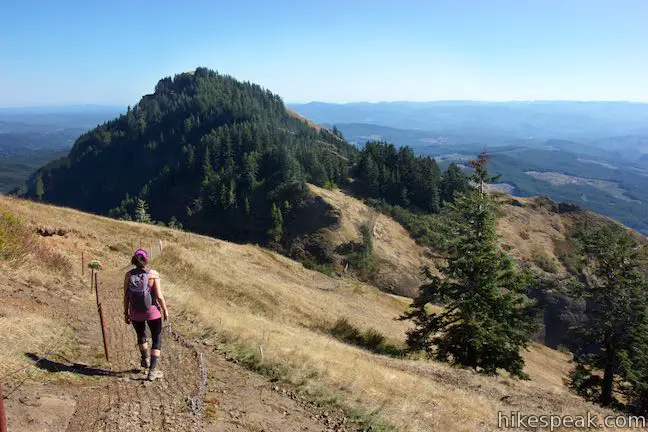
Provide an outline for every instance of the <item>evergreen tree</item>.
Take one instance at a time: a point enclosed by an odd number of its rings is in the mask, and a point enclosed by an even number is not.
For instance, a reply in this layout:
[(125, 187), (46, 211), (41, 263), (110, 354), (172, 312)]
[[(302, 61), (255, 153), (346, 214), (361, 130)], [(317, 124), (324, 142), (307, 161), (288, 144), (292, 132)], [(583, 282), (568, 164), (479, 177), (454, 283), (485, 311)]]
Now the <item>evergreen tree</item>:
[(183, 226), (182, 223), (178, 222), (177, 218), (174, 216), (173, 215), (169, 221), (168, 226), (169, 228), (175, 229), (182, 230)]
[(363, 166), (364, 170), (363, 177), (364, 175), (365, 189), (367, 196), (372, 197), (380, 197), (380, 182), (379, 178), (380, 176), (378, 168), (375, 163), (372, 157), (369, 155), (363, 160), (364, 162)]
[[(643, 416), (648, 415), (648, 309), (645, 298), (639, 296), (634, 316), (633, 323), (628, 331), (632, 346), (628, 349), (621, 351), (619, 355), (621, 359), (620, 366), (626, 385), (622, 384), (618, 386), (619, 390), (624, 396), (630, 411)], [(647, 288), (644, 280), (644, 289), (643, 296)]]
[(151, 223), (152, 221), (149, 213), (148, 212), (148, 205), (144, 199), (138, 198), (136, 202), (135, 215), (135, 221), (142, 223)]
[(470, 186), (469, 187), (468, 179), (457, 165), (453, 163), (448, 166), (440, 182), (440, 198), (442, 202), (454, 202), (455, 195), (467, 192)]
[[(582, 279), (586, 282), (576, 286), (574, 293), (587, 301), (586, 320), (574, 329), (578, 344), (575, 351), (576, 367), (571, 375), (573, 385), (580, 393), (599, 400), (604, 405), (613, 404), (615, 388), (620, 388), (620, 382), (631, 383), (630, 403), (645, 407), (648, 400), (648, 326), (648, 309), (647, 284), (641, 267), (643, 263), (642, 250), (634, 239), (621, 227), (612, 222), (604, 225), (586, 228), (577, 236), (582, 254), (587, 258)], [(597, 371), (603, 371), (602, 379), (598, 377)]]
[(43, 180), (41, 175), (40, 174), (36, 176), (35, 185), (35, 194), (36, 198), (40, 201), (42, 201), (45, 192), (44, 191), (44, 185)]
[(419, 162), (414, 174), (413, 184), (416, 186), (415, 193), (415, 200), (420, 208), (427, 212), (436, 213), (440, 212), (440, 199), (439, 195), (440, 175), (439, 168), (434, 159), (422, 158)]
[(479, 191), (483, 195), (485, 192), (485, 184), (492, 182), (497, 181), (501, 176), (490, 177), (486, 167), (488, 163), (489, 157), (486, 149), (478, 155), (477, 159), (471, 161), (470, 164), (474, 171), (472, 179), (475, 183)]
[(337, 137), (341, 139), (344, 139), (344, 137), (342, 133), (337, 127), (335, 124), (332, 129), (332, 133)]
[[(512, 259), (498, 247), (494, 203), (488, 195), (473, 189), (466, 193), (458, 196), (455, 203), (449, 205), (447, 210), (451, 223), (452, 241), (448, 248), (447, 266), (439, 269), (443, 277), (433, 275), (427, 267), (423, 270), (428, 282), (421, 287), (411, 309), (401, 319), (413, 320), (415, 327), (408, 331), (407, 342), (411, 350), (423, 350), (438, 360), (470, 367), (481, 373), (495, 374), (498, 369), (503, 369), (520, 378), (528, 378), (523, 371), (524, 361), (520, 355), (520, 350), (526, 347), (536, 326), (535, 319), (537, 308), (527, 297), (525, 293), (532, 281), (527, 275), (517, 270)], [(443, 304), (443, 312), (429, 312), (428, 304)]]
[(273, 203), (271, 209), (272, 226), (268, 233), (271, 243), (277, 244), (280, 242), (283, 232), (283, 217), (280, 209), (277, 205)]
[[(358, 179), (358, 193), (367, 197), (380, 199), (390, 204), (404, 207), (416, 212), (435, 213), (440, 212), (440, 170), (435, 160), (426, 156), (416, 156), (413, 150), (406, 146), (397, 150), (394, 145), (383, 142), (368, 142), (360, 154), (359, 161), (356, 171)], [(448, 183), (448, 189), (455, 187), (455, 183)], [(467, 180), (463, 183), (457, 187), (468, 186)], [(449, 193), (455, 193), (453, 188)]]

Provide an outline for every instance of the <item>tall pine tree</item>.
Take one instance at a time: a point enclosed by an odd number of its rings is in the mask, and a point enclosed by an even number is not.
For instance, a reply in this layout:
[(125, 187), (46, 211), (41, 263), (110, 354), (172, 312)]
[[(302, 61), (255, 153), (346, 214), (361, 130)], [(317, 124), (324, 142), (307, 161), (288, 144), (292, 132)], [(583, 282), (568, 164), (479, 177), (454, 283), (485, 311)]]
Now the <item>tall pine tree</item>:
[(142, 223), (152, 223), (150, 215), (148, 211), (148, 205), (144, 199), (138, 198), (136, 202), (135, 215), (135, 221)]
[(440, 183), (440, 198), (442, 202), (454, 202), (455, 195), (467, 192), (469, 188), (468, 178), (463, 173), (459, 167), (455, 164), (450, 164), (446, 170)]
[(271, 214), (272, 224), (270, 229), (268, 233), (269, 238), (272, 245), (277, 245), (281, 240), (283, 233), (283, 218), (282, 213), (280, 209), (277, 205), (273, 203), (271, 209)]
[[(574, 293), (587, 301), (586, 320), (574, 329), (578, 345), (575, 351), (576, 367), (571, 375), (571, 384), (580, 393), (599, 400), (604, 406), (615, 402), (614, 391), (629, 383), (631, 396), (625, 398), (632, 404), (648, 407), (648, 303), (646, 279), (642, 271), (643, 251), (637, 242), (621, 227), (613, 223), (607, 223), (601, 226), (588, 227), (578, 234), (581, 252), (587, 258), (582, 276), (585, 283), (577, 285)], [(603, 377), (599, 377), (598, 371), (603, 371)]]
[[(528, 378), (523, 370), (524, 362), (519, 351), (526, 347), (535, 328), (536, 305), (526, 297), (526, 290), (532, 281), (527, 275), (518, 271), (513, 260), (499, 248), (496, 233), (495, 204), (488, 195), (477, 189), (471, 189), (466, 193), (458, 196), (455, 203), (448, 205), (447, 211), (453, 224), (449, 227), (453, 240), (448, 248), (447, 266), (440, 269), (441, 277), (434, 275), (425, 267), (424, 272), (428, 282), (421, 287), (411, 309), (401, 319), (413, 320), (415, 327), (408, 331), (407, 342), (411, 350), (423, 350), (438, 360), (469, 367), (481, 373), (495, 374), (498, 369), (503, 369), (520, 378)], [(478, 183), (481, 178), (487, 178), (485, 155), (478, 160), (480, 172), (476, 173), (474, 181)], [(443, 304), (442, 312), (430, 312), (429, 304)]]

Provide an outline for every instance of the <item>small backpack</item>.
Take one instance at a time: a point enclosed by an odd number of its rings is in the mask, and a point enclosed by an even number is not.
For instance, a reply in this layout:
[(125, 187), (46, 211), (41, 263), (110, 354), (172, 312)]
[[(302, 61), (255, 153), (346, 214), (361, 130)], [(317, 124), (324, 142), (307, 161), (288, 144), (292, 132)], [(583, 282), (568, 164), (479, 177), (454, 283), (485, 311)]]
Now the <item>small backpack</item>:
[(135, 311), (146, 312), (151, 306), (155, 304), (149, 285), (148, 271), (141, 269), (135, 269), (130, 272), (128, 286), (128, 291), (131, 310)]

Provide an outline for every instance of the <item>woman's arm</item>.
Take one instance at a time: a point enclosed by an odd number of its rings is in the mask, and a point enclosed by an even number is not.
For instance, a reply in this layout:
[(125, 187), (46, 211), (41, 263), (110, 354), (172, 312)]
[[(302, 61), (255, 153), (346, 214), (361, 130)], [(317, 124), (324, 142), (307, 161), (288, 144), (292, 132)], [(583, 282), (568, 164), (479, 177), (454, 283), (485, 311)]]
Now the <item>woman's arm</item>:
[(129, 273), (131, 272), (127, 272), (124, 279), (123, 288), (124, 293), (123, 297), (124, 315), (124, 319), (126, 323), (126, 324), (130, 324), (129, 303), (128, 291)]
[(157, 302), (160, 306), (161, 310), (164, 320), (168, 320), (169, 316), (168, 310), (163, 294), (160, 283), (160, 278), (158, 273), (154, 270), (150, 271), (153, 282), (153, 287), (156, 296)]

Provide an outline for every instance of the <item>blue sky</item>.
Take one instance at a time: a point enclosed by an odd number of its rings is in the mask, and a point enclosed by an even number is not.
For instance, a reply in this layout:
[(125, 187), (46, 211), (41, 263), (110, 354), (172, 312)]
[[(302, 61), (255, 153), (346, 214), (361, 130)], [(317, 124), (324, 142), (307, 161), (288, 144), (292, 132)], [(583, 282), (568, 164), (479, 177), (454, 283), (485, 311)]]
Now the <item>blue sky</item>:
[(135, 104), (143, 94), (152, 92), (158, 78), (204, 66), (265, 86), (289, 102), (324, 101), (337, 102), (399, 100), (532, 100), (543, 99), (648, 101), (648, 0), (544, 0), (368, 1), (362, 0), (240, 1), (120, 1), (12, 1), (0, 0), (0, 106), (18, 106), (80, 104)]

